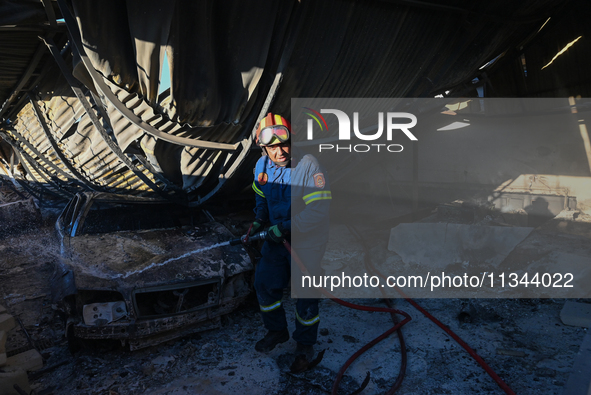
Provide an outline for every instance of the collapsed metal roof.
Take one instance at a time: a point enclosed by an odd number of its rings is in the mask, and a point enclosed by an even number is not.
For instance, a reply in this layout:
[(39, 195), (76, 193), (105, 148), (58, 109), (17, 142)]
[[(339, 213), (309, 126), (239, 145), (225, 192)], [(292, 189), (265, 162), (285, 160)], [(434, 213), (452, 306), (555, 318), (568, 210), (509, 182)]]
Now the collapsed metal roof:
[[(183, 204), (198, 205), (213, 197), (234, 194), (251, 182), (252, 167), (261, 152), (253, 148), (252, 135), (259, 117), (270, 110), (289, 116), (291, 97), (419, 97), (477, 95), (476, 87), (484, 85), (488, 96), (541, 96), (588, 95), (591, 88), (584, 66), (591, 64), (586, 20), (590, 6), (584, 1), (541, 0), (480, 2), (461, 0), (434, 3), (413, 0), (363, 1), (344, 0), (267, 2), (219, 1), (132, 1), (4, 0), (0, 5), (0, 173), (15, 178), (38, 198), (48, 194), (63, 198), (84, 190), (163, 197)], [(165, 52), (169, 63), (171, 88), (158, 94)], [(579, 36), (583, 37), (551, 66), (540, 70), (562, 47)]]

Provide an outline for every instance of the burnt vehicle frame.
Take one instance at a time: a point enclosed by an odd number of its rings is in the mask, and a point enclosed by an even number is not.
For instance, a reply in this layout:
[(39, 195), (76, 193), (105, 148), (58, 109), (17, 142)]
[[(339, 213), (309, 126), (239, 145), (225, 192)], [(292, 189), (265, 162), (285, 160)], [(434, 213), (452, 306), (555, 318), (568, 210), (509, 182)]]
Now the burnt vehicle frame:
[(197, 332), (220, 327), (222, 316), (231, 312), (244, 302), (251, 290), (252, 261), (242, 246), (222, 246), (218, 248), (208, 248), (234, 237), (227, 228), (215, 221), (207, 211), (179, 206), (163, 200), (95, 192), (86, 192), (75, 195), (62, 211), (55, 224), (61, 258), (51, 278), (52, 306), (65, 320), (65, 332), (72, 350), (76, 350), (84, 340), (116, 340), (133, 350), (153, 345)]

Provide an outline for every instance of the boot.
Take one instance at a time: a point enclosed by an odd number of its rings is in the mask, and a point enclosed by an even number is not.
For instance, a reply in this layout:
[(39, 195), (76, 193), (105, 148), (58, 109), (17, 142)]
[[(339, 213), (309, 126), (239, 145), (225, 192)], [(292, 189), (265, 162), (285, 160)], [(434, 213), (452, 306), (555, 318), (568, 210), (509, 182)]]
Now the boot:
[(295, 353), (296, 357), (300, 355), (301, 355), (305, 356), (306, 360), (310, 363), (313, 359), (314, 355), (314, 349), (313, 345), (306, 345), (299, 343), (297, 343), (297, 345)]
[(307, 370), (311, 367), (315, 366), (317, 363), (311, 365), (314, 354), (314, 349), (312, 345), (305, 345), (298, 342), (295, 353), (295, 358), (293, 362), (290, 367), (290, 371), (293, 373), (300, 373)]
[(289, 340), (289, 331), (286, 329), (278, 331), (269, 331), (262, 340), (258, 341), (255, 346), (255, 350), (261, 352), (268, 352), (274, 349), (277, 345), (285, 342)]

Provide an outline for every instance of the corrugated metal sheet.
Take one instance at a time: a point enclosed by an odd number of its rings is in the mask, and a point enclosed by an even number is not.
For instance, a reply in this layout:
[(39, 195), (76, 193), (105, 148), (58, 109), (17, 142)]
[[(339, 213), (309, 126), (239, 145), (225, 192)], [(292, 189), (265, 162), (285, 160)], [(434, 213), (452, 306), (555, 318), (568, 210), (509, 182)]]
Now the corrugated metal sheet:
[[(151, 190), (139, 178), (124, 165), (107, 145), (89, 119), (76, 98), (64, 96), (49, 96), (47, 101), (38, 99), (41, 109), (51, 108), (53, 114), (43, 113), (47, 123), (53, 126), (53, 130), (60, 131), (54, 135), (63, 154), (81, 174), (99, 189), (117, 192), (142, 193)], [(45, 159), (59, 166), (59, 161), (53, 150), (45, 138), (40, 124), (36, 118), (32, 105), (28, 103), (19, 114), (19, 120), (14, 126), (14, 130), (8, 132), (13, 135), (18, 134), (34, 146)], [(138, 163), (136, 164), (153, 182), (158, 183), (150, 173)], [(37, 162), (53, 174), (49, 166), (44, 166), (42, 158), (37, 158)], [(65, 167), (61, 166), (61, 170), (69, 174), (71, 178), (75, 178)], [(21, 143), (21, 147), (30, 154), (32, 153)], [(56, 177), (63, 181), (68, 182), (57, 173)], [(41, 181), (37, 176), (35, 181)]]

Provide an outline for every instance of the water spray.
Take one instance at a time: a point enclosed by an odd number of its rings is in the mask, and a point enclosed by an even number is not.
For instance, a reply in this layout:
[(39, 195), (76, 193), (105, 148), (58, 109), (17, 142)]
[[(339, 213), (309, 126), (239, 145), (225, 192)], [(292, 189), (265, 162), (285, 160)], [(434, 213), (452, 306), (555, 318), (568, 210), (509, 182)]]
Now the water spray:
[(187, 257), (188, 256), (204, 252), (212, 249), (230, 245), (230, 241), (226, 241), (224, 242), (218, 243), (210, 246), (201, 248), (196, 250), (190, 251), (180, 256), (172, 258), (160, 263), (153, 263), (141, 269), (117, 275), (116, 277), (122, 278), (126, 278), (132, 275), (138, 274), (155, 267), (163, 266), (173, 261), (179, 260)]
[(200, 253), (216, 248), (224, 247), (229, 245), (232, 246), (243, 244), (248, 244), (257, 241), (265, 239), (267, 233), (266, 229), (251, 236), (246, 235), (242, 237), (223, 242), (218, 243), (210, 246), (201, 248), (196, 250), (190, 251), (180, 256), (172, 258), (160, 263), (152, 263), (144, 268), (142, 269), (118, 275), (118, 277), (126, 278), (132, 275), (140, 273), (154, 267), (163, 266), (173, 261), (185, 258), (188, 256)]

